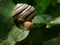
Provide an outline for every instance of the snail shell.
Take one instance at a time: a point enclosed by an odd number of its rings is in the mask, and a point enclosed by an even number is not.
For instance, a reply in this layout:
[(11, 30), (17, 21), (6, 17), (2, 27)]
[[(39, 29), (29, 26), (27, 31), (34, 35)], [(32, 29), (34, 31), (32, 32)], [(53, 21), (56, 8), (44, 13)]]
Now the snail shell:
[[(12, 14), (13, 19), (14, 19), (15, 24), (22, 28), (25, 27), (27, 29), (32, 29), (33, 27), (33, 23), (31, 22), (34, 17), (36, 13), (34, 7), (30, 5), (26, 4), (17, 4), (14, 8)], [(16, 24), (16, 22), (17, 22), (17, 23)]]
[(34, 7), (30, 5), (26, 4), (17, 4), (14, 8), (12, 15), (14, 20), (18, 19), (16, 20), (20, 21), (31, 21), (34, 17), (36, 13)]

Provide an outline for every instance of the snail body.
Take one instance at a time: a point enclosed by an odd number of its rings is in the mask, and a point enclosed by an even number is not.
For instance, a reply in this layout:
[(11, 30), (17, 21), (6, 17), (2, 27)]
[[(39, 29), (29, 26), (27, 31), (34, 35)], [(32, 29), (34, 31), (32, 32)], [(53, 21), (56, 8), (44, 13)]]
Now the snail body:
[(32, 29), (34, 25), (33, 24), (32, 22), (27, 21), (25, 22), (24, 23), (24, 27), (28, 29)]
[(12, 11), (13, 20), (17, 20), (17, 22), (21, 22), (21, 20), (24, 25), (26, 24), (25, 20), (26, 21), (28, 22), (28, 21), (32, 23), (29, 24), (33, 23), (32, 22), (31, 22), (35, 15), (36, 13), (35, 8), (33, 6), (26, 4), (17, 4), (14, 8), (13, 13)]

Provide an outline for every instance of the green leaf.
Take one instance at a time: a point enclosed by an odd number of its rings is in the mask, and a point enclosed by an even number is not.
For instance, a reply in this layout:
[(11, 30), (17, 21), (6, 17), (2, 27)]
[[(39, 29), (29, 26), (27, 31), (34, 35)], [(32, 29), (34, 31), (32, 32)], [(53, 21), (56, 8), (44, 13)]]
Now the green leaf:
[(16, 26), (14, 26), (10, 32), (9, 31), (8, 38), (4, 41), (2, 41), (2, 45), (15, 45), (16, 42), (24, 40), (28, 35), (30, 31), (29, 30), (25, 30), (21, 29)]
[(47, 24), (46, 29), (44, 29), (43, 36), (42, 35), (44, 41), (45, 40), (49, 40), (60, 35), (59, 32), (60, 34), (60, 18), (59, 11), (60, 13), (60, 8), (58, 7), (60, 7), (59, 5), (55, 11), (54, 9), (54, 14), (52, 11), (52, 17), (53, 17), (52, 21), (51, 21), (48, 23)]
[(57, 25), (54, 25), (49, 28), (44, 29), (44, 31), (42, 35), (43, 40), (46, 41), (51, 39), (60, 35), (59, 32), (60, 34), (60, 24), (55, 24)]
[(51, 21), (49, 21), (51, 22), (47, 24), (46, 28), (50, 28), (50, 27), (55, 25), (60, 24), (60, 17), (58, 17), (56, 18)]
[[(6, 23), (5, 27), (7, 25), (8, 28), (10, 25), (13, 25), (13, 21), (12, 16), (11, 14), (14, 6), (14, 4), (11, 0), (7, 1), (9, 0), (3, 0), (2, 2), (1, 0), (0, 7), (0, 21), (2, 21), (5, 25)], [(7, 2), (7, 3), (6, 4), (6, 2)]]
[(43, 26), (43, 25), (48, 23), (52, 18), (50, 15), (44, 14), (39, 15), (35, 16), (35, 17), (32, 21), (36, 26), (37, 27), (39, 28)]
[(60, 17), (56, 18), (53, 20), (48, 24), (47, 25), (47, 26), (44, 32), (43, 33), (43, 40), (49, 40), (60, 35), (59, 32), (60, 34)]
[(54, 23), (52, 24), (56, 23), (54, 24), (60, 24), (60, 17), (58, 17), (56, 18), (49, 23)]
[(60, 0), (57, 0), (58, 3), (60, 3)]
[(44, 41), (44, 45), (60, 45), (60, 36), (56, 37), (50, 40), (46, 41)]
[(1, 0), (0, 5), (0, 40), (1, 38), (0, 42), (2, 42), (2, 41), (7, 39), (8, 37), (7, 36), (10, 31), (12, 28), (14, 24), (11, 13), (12, 13), (13, 7), (14, 7), (14, 3), (10, 0), (9, 1), (7, 0)]
[[(12, 15), (11, 14), (13, 9), (15, 5), (14, 4), (11, 0), (7, 1), (9, 0), (3, 0), (0, 5), (0, 13), (8, 19), (12, 17)], [(6, 4), (6, 2), (7, 2), (7, 3)], [(2, 12), (3, 12), (3, 13), (2, 14)]]

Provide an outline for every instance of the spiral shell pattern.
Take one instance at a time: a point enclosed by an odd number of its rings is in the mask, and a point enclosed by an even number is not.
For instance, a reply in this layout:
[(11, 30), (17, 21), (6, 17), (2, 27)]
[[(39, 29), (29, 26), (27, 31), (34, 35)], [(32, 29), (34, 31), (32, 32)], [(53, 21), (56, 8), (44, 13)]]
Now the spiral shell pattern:
[(35, 8), (33, 6), (26, 4), (17, 4), (14, 8), (12, 14), (14, 21), (16, 19), (20, 21), (31, 21), (34, 17), (36, 13)]

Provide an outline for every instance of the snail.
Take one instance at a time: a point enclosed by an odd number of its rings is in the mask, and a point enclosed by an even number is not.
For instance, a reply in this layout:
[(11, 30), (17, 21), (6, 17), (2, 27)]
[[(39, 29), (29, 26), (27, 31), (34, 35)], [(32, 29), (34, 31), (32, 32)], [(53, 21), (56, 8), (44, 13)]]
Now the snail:
[(26, 4), (17, 4), (14, 8), (12, 12), (12, 16), (14, 21), (15, 22), (19, 23), (17, 24), (24, 27), (28, 29), (32, 29), (33, 27), (32, 19), (35, 17), (36, 13), (35, 8), (33, 6)]

